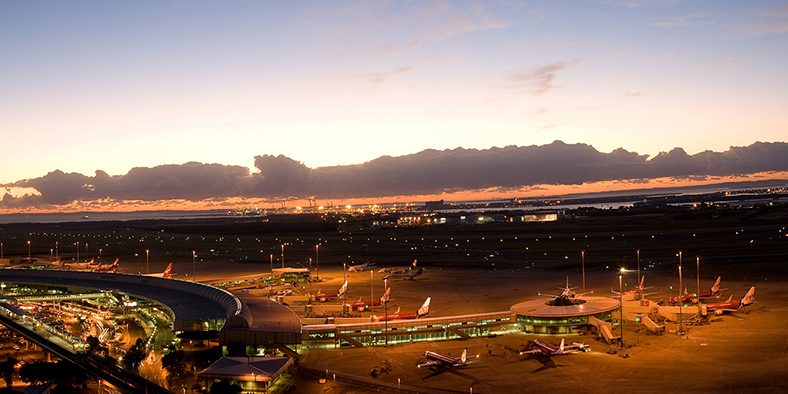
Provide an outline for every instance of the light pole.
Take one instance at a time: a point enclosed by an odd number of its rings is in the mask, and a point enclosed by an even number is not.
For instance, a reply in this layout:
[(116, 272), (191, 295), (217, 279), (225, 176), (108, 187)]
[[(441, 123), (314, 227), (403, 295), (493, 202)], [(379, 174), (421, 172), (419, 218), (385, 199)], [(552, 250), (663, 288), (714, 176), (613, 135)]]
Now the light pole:
[(55, 249), (56, 259), (59, 260), (59, 243), (60, 242), (56, 241)]
[(370, 296), (371, 294), (370, 301), (370, 312), (374, 312), (374, 270), (370, 268)]
[[(640, 283), (640, 249), (638, 249), (636, 250), (637, 258), (637, 282), (636, 282), (639, 287)], [(642, 294), (641, 297), (642, 299)]]
[(699, 267), (700, 257), (696, 255), (696, 296), (698, 299), (699, 300), (700, 293), (699, 288)]
[(146, 273), (149, 274), (149, 250), (147, 249), (145, 250), (146, 256)]
[(679, 302), (679, 334), (683, 333), (682, 311), (683, 307), (683, 295), (682, 291), (683, 287), (682, 266), (680, 264), (678, 268), (679, 276), (679, 294), (678, 298)]
[(316, 266), (316, 281), (319, 281), (319, 248), (320, 244), (316, 244), (315, 246), (316, 254), (315, 262)]
[[(387, 306), (388, 302), (384, 303), (384, 343), (386, 347), (388, 344), (388, 331), (387, 327), (388, 323)], [(387, 278), (384, 277), (384, 289), (388, 289), (387, 282)]]
[(583, 289), (585, 292), (586, 288), (585, 272), (584, 265), (584, 260), (585, 252), (583, 249), (581, 252), (581, 256), (582, 276), (582, 283)]
[(85, 245), (86, 249), (85, 254), (86, 259), (89, 255), (89, 243), (86, 242)]
[(0, 243), (0, 259), (3, 259), (4, 257), (4, 245), (1, 241)]
[(282, 268), (284, 268), (284, 259), (285, 243), (281, 244), (281, 260)]
[(77, 241), (76, 244), (76, 260), (78, 263), (80, 259), (79, 258), (79, 241)]
[(196, 281), (196, 251), (193, 250), (192, 252), (193, 262), (193, 280)]
[(27, 241), (28, 251), (28, 261), (31, 261), (31, 241), (29, 240)]
[(270, 262), (271, 273), (273, 273), (273, 254), (269, 254)]
[(102, 257), (102, 253), (103, 249), (101, 248), (99, 248), (99, 253), (98, 257), (100, 261)]
[(623, 315), (623, 274), (625, 271), (625, 269), (621, 267), (619, 275), (619, 281), (620, 289), (619, 293), (620, 315), (620, 348), (624, 349), (623, 348), (623, 326), (624, 322)]

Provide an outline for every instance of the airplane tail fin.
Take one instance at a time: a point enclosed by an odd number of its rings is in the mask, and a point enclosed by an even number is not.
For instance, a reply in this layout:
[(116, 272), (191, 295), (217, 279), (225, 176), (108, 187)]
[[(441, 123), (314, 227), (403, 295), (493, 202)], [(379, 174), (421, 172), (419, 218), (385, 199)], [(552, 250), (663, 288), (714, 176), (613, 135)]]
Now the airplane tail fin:
[(413, 263), (412, 261), (412, 267), (416, 267), (417, 265), (417, 259), (414, 259)]
[(397, 315), (399, 315), (401, 311), (401, 307), (398, 307), (398, 308), (394, 314)]
[(468, 348), (464, 349), (461, 355), (460, 360), (463, 363), (465, 363), (467, 359), (467, 349)]
[(391, 292), (391, 287), (388, 287), (380, 298), (380, 303), (381, 305), (386, 303), (390, 300)]
[(720, 286), (721, 278), (722, 277), (718, 276), (715, 282), (711, 288), (711, 293), (714, 294), (720, 291)]
[(730, 295), (728, 300), (725, 302), (731, 302), (732, 300), (732, 295)]
[(163, 277), (165, 278), (169, 278), (171, 277), (171, 273), (173, 266), (173, 262), (169, 263), (165, 270), (163, 272)]
[(755, 301), (755, 286), (752, 286), (750, 289), (742, 299), (741, 301), (741, 305), (746, 306), (753, 304)]
[(563, 337), (562, 339), (559, 346), (559, 352), (562, 353), (564, 352), (565, 344), (565, 340)]
[(423, 316), (428, 314), (429, 312), (430, 307), (431, 297), (427, 297), (427, 298), (422, 306), (418, 309), (417, 313), (417, 317)]
[(342, 296), (346, 293), (348, 285), (348, 280), (346, 279), (341, 287), (338, 292), (338, 296)]

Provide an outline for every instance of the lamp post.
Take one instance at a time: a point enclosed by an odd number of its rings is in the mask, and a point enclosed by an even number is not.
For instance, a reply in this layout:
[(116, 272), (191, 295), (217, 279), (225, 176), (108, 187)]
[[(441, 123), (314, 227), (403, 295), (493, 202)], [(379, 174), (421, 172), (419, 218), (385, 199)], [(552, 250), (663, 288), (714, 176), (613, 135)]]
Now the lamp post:
[(315, 247), (316, 255), (315, 259), (316, 269), (316, 281), (319, 281), (319, 248), (320, 244), (316, 244)]
[(147, 249), (145, 250), (146, 256), (146, 273), (149, 274), (149, 250)]
[(29, 240), (27, 241), (28, 251), (28, 261), (32, 260), (31, 259), (31, 241)]
[[(388, 323), (387, 306), (388, 302), (384, 303), (384, 345), (387, 346), (388, 344), (388, 331), (387, 327)], [(388, 289), (387, 282), (387, 278), (384, 277), (384, 289)]]
[(270, 263), (271, 273), (273, 273), (273, 254), (271, 254), (269, 255)]
[(374, 270), (370, 269), (370, 298), (370, 312), (374, 312)]
[(284, 268), (284, 259), (285, 243), (281, 244), (281, 260), (282, 268)]
[(196, 280), (196, 251), (194, 250), (192, 251), (193, 263), (193, 280), (197, 281)]
[(678, 266), (679, 278), (679, 294), (678, 298), (679, 302), (679, 334), (683, 334), (683, 323), (682, 319), (683, 301), (683, 295), (682, 291), (683, 287), (682, 266), (680, 265)]
[(584, 260), (585, 252), (583, 249), (581, 252), (581, 257), (582, 277), (582, 283), (583, 289), (585, 292), (586, 288), (585, 272), (584, 265)]
[(697, 296), (699, 301), (700, 292), (699, 287), (699, 267), (700, 257), (698, 256), (696, 256), (696, 298)]
[(57, 240), (55, 244), (55, 249), (56, 259), (60, 260), (59, 259), (59, 243)]
[(621, 267), (619, 274), (619, 283), (620, 289), (619, 293), (620, 315), (620, 348), (624, 349), (623, 348), (623, 326), (624, 322), (623, 315), (623, 274), (625, 271), (625, 269)]
[(76, 260), (78, 263), (80, 259), (79, 258), (79, 241), (77, 241), (76, 244)]
[(103, 249), (101, 248), (99, 248), (99, 253), (98, 257), (100, 261), (102, 257), (102, 253)]
[[(640, 281), (640, 275), (641, 277), (640, 270), (640, 249), (638, 249), (636, 250), (637, 258), (637, 283), (639, 287)], [(642, 294), (641, 297), (642, 299)]]
[(3, 259), (4, 257), (4, 245), (1, 241), (0, 243), (0, 259)]

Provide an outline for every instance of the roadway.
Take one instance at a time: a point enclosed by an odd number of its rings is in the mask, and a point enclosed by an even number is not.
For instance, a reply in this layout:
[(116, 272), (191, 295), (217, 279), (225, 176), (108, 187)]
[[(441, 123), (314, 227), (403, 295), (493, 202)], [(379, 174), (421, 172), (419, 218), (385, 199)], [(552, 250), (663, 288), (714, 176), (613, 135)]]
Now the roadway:
[(92, 354), (76, 354), (53, 342), (36, 332), (8, 317), (0, 314), (0, 323), (21, 335), (57, 357), (82, 369), (89, 375), (97, 378), (113, 386), (121, 392), (130, 394), (143, 393), (155, 394), (160, 393), (169, 393), (171, 392), (147, 380), (112, 363), (108, 363), (99, 356)]

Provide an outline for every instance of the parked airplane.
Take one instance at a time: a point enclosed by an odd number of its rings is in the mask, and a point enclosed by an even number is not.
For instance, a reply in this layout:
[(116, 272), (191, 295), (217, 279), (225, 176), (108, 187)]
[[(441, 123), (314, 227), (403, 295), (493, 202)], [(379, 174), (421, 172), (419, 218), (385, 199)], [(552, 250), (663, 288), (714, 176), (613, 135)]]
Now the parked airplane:
[(467, 349), (464, 349), (460, 357), (453, 357), (430, 351), (426, 351), (423, 356), (421, 361), (417, 364), (417, 368), (445, 369), (443, 368), (461, 368), (479, 360), (479, 355), (471, 356), (467, 356)]
[(325, 302), (329, 300), (334, 300), (342, 296), (346, 293), (348, 285), (348, 280), (346, 279), (344, 283), (340, 289), (339, 289), (337, 294), (328, 294), (320, 290), (312, 296), (313, 299), (320, 302)]
[(417, 265), (417, 260), (414, 260), (411, 264), (411, 265), (404, 267), (386, 267), (382, 268), (377, 272), (383, 273), (387, 273), (391, 274), (392, 273), (405, 272), (409, 270), (415, 269)]
[(380, 306), (384, 304), (389, 301), (391, 292), (391, 287), (388, 287), (380, 298), (375, 300), (363, 300), (360, 296), (357, 302), (349, 305), (352, 309), (360, 312), (365, 310), (372, 306)]
[(98, 264), (93, 270), (93, 271), (97, 272), (101, 272), (108, 271), (117, 272), (117, 271), (119, 264), (119, 258), (116, 258), (112, 264), (110, 265), (105, 265), (101, 263)]
[(395, 313), (385, 316), (381, 317), (377, 316), (373, 316), (373, 320), (378, 321), (388, 321), (410, 319), (416, 319), (429, 313), (431, 297), (427, 297), (424, 303), (417, 311), (413, 312), (401, 312), (401, 308), (398, 308)]
[(700, 299), (705, 299), (714, 297), (718, 297), (722, 290), (723, 289), (720, 289), (721, 278), (719, 275), (716, 279), (715, 283), (711, 286), (709, 290), (703, 291), (698, 295), (699, 300)]
[(167, 278), (171, 278), (172, 276), (173, 263), (171, 262), (165, 269), (164, 271), (160, 273), (147, 274), (144, 276), (156, 277)]
[(574, 342), (569, 345), (565, 345), (565, 339), (562, 339), (558, 347), (553, 344), (541, 341), (537, 339), (532, 340), (531, 343), (533, 349), (519, 352), (520, 355), (534, 357), (549, 357), (557, 355), (563, 355), (580, 352), (589, 352), (591, 346), (577, 342)]
[(349, 272), (361, 272), (367, 269), (371, 269), (377, 266), (377, 264), (372, 262), (368, 262), (366, 263), (349, 266), (347, 270)]
[(63, 260), (58, 261), (60, 268), (65, 269), (88, 269), (97, 265), (94, 261), (94, 259), (89, 260), (91, 261), (85, 262), (67, 262)]
[(384, 279), (394, 279), (413, 280), (424, 272), (423, 268), (419, 268), (417, 269), (410, 269), (403, 271), (401, 271), (390, 273), (384, 276)]
[(577, 293), (573, 290), (578, 287), (570, 287), (568, 278), (567, 276), (566, 282), (566, 286), (563, 288), (557, 288), (562, 291), (560, 295), (555, 295), (543, 293), (539, 292), (539, 295), (543, 295), (548, 297), (552, 297), (554, 300), (552, 301), (553, 305), (571, 305), (575, 303), (573, 301), (576, 297), (594, 293), (593, 291), (581, 293)]
[[(645, 287), (644, 284), (645, 278), (644, 274), (641, 278), (640, 283), (635, 287), (631, 289), (624, 292), (623, 297), (624, 300), (634, 300), (641, 299), (646, 296), (657, 294), (655, 293), (645, 293), (645, 290), (653, 288), (654, 287)], [(621, 295), (622, 293), (616, 291), (611, 289), (611, 292), (617, 295)]]
[(742, 308), (747, 313), (749, 313), (747, 306), (752, 305), (755, 301), (755, 286), (752, 286), (750, 289), (742, 299), (738, 301), (732, 301), (732, 294), (727, 301), (718, 303), (709, 304), (705, 304), (707, 312), (712, 312), (716, 315), (720, 315), (726, 312), (735, 312)]

